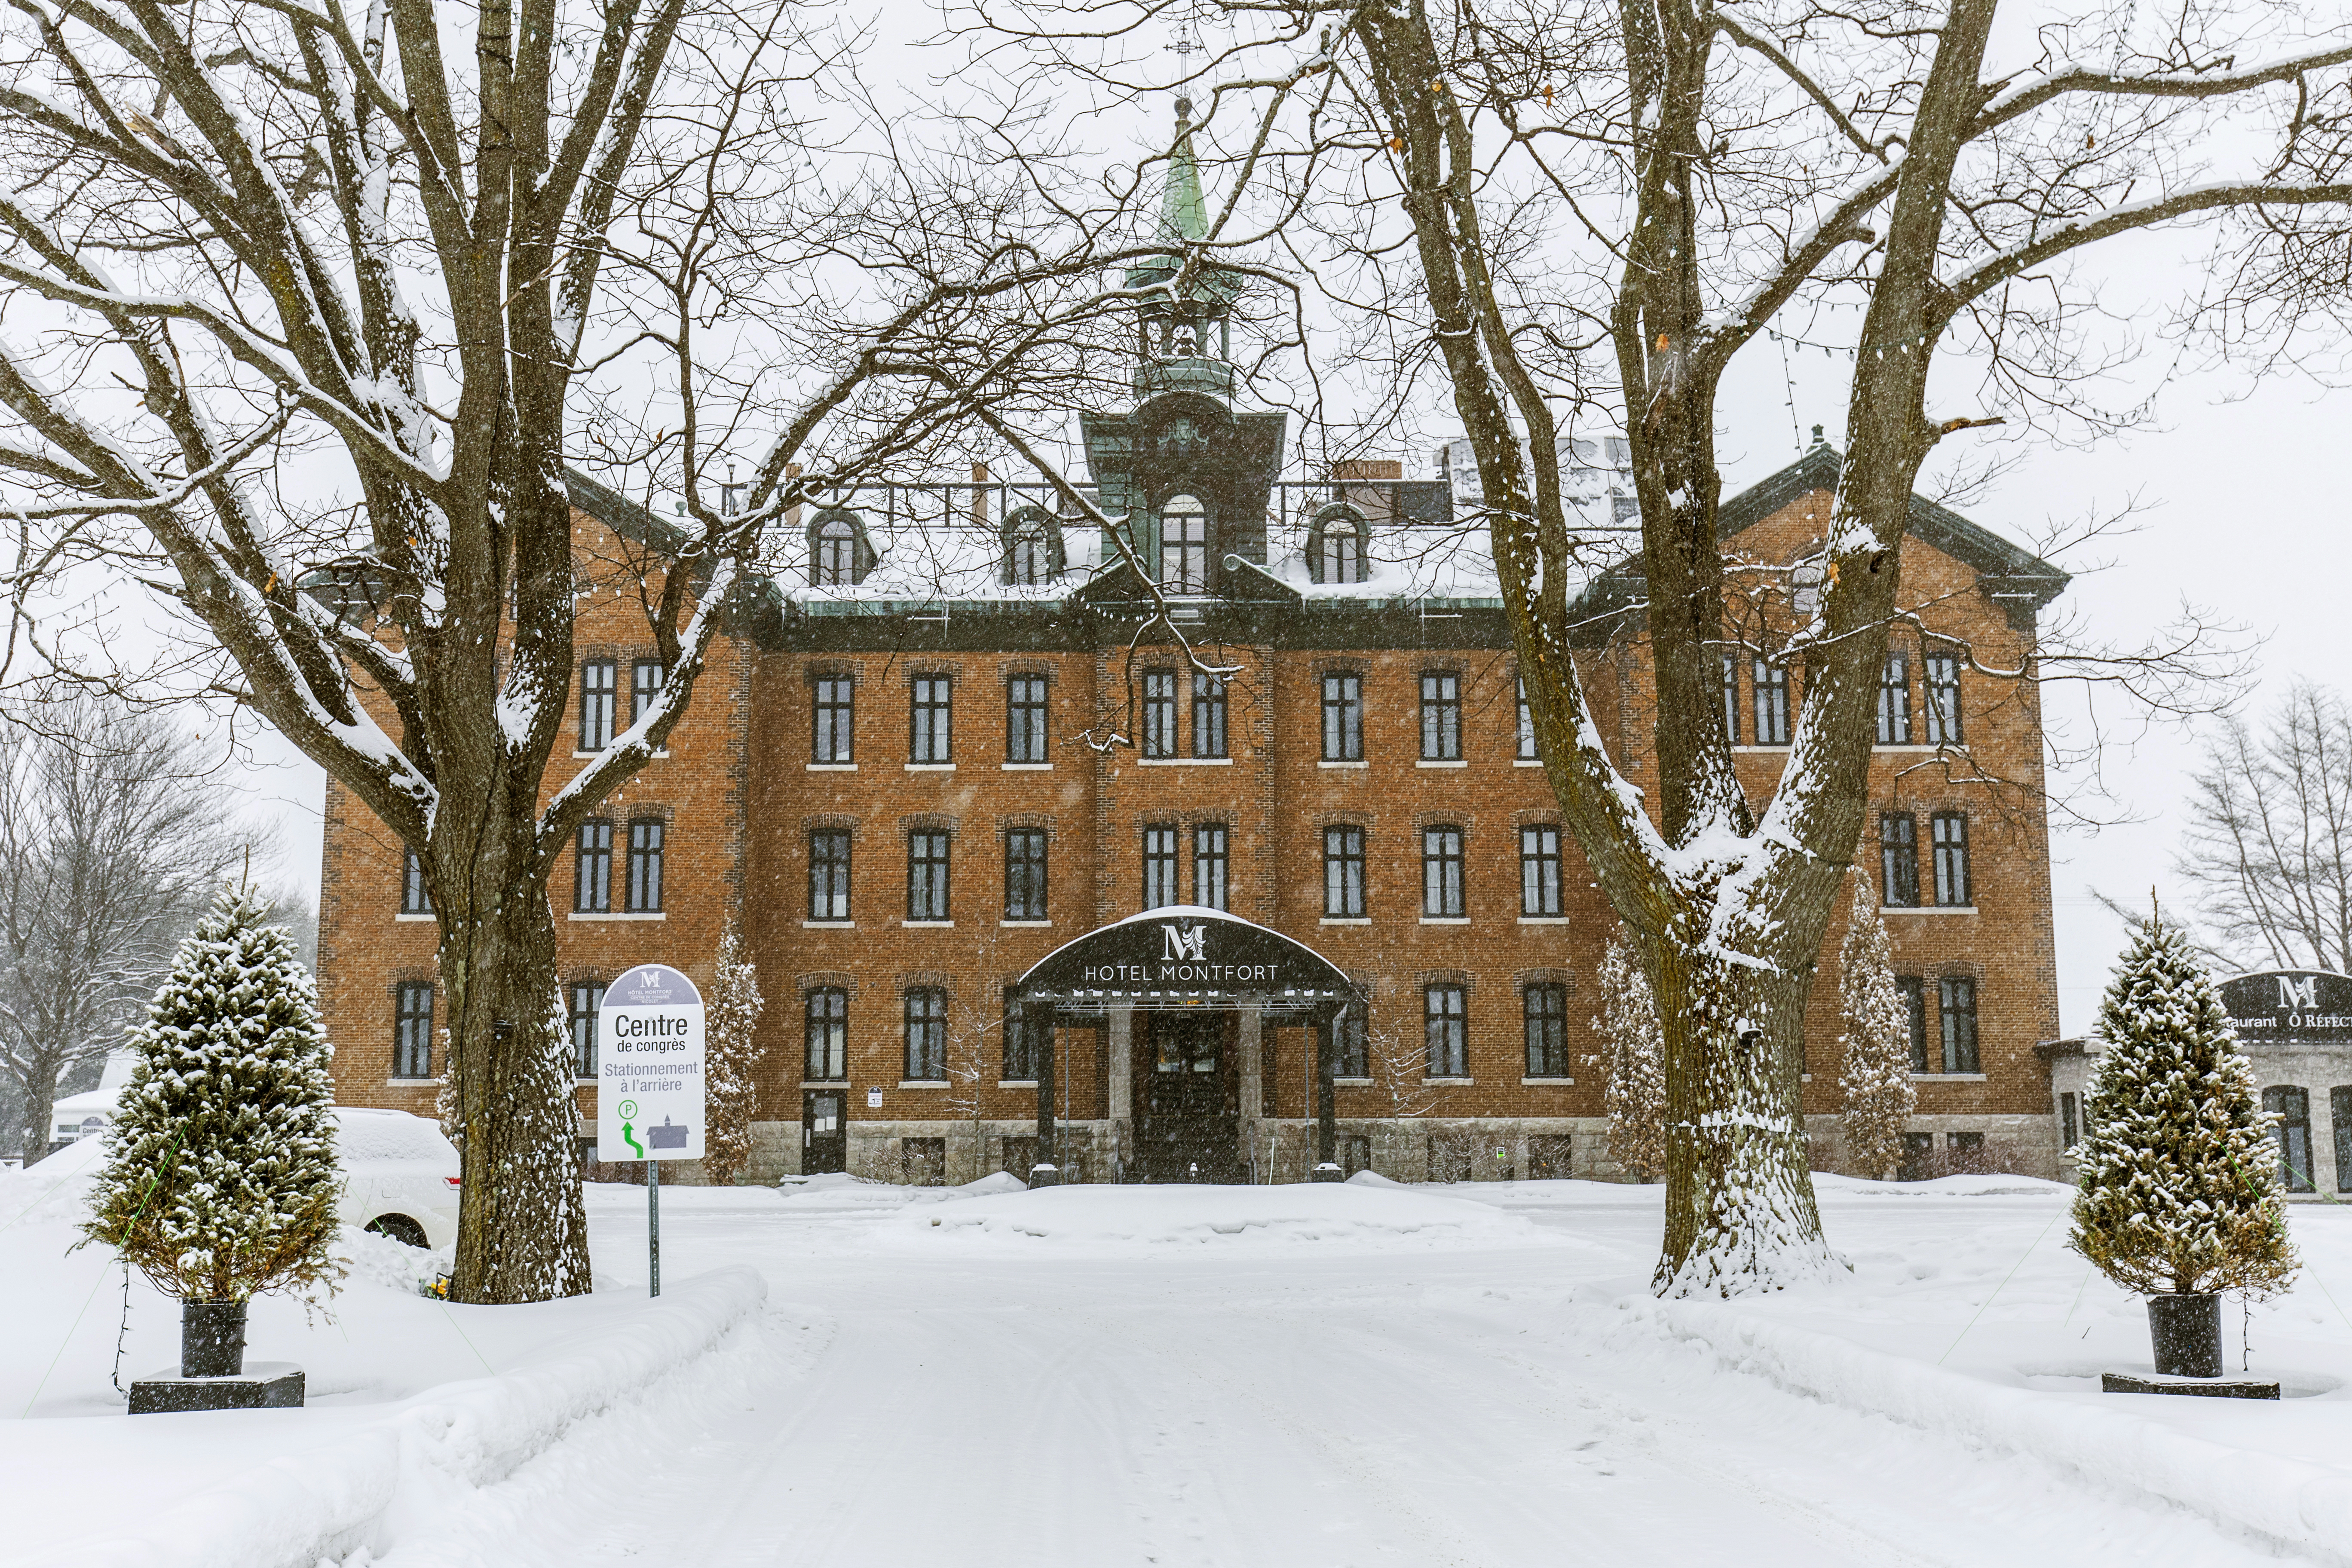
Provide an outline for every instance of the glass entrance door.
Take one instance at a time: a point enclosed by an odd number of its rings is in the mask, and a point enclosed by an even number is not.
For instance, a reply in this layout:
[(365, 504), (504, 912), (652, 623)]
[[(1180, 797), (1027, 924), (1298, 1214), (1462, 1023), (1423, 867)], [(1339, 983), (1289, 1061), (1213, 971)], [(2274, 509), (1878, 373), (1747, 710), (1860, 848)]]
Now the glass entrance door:
[(845, 1124), (846, 1090), (835, 1089), (804, 1091), (803, 1175), (842, 1173), (845, 1170), (846, 1140)]
[(1138, 1152), (1145, 1182), (1232, 1182), (1240, 1180), (1238, 1124), (1226, 1037), (1230, 1020), (1225, 1014), (1151, 1013), (1138, 1084)]

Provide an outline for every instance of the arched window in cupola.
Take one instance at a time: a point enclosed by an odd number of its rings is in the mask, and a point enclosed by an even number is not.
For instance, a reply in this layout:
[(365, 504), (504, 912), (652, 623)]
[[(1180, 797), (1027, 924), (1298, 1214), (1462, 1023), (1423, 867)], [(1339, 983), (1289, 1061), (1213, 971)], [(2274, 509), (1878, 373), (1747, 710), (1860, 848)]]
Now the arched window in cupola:
[(1317, 515), (1309, 529), (1307, 557), (1311, 579), (1319, 584), (1349, 584), (1363, 583), (1367, 577), (1367, 528), (1364, 519), (1349, 507), (1334, 506)]
[(819, 511), (808, 527), (810, 584), (820, 587), (849, 586), (862, 582), (877, 560), (856, 512), (837, 508)]
[(1209, 541), (1208, 518), (1202, 501), (1188, 493), (1171, 497), (1160, 509), (1160, 552), (1161, 586), (1166, 593), (1201, 595), (1209, 592)]
[(1058, 521), (1040, 508), (1029, 507), (1013, 512), (1006, 521), (1003, 531), (1003, 550), (1001, 577), (1004, 584), (1019, 586), (1040, 585), (1055, 580), (1066, 567)]

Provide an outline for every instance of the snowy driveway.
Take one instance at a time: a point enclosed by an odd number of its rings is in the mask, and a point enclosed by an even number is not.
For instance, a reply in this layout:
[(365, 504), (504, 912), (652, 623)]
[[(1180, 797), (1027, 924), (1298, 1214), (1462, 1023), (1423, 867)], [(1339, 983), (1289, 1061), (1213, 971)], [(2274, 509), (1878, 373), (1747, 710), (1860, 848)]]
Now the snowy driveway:
[[(904, 1189), (840, 1187), (791, 1196), (674, 1189), (664, 1195), (665, 1277), (748, 1260), (770, 1281), (773, 1354), (740, 1356), (688, 1393), (592, 1422), (551, 1452), (402, 1537), (379, 1564), (585, 1563), (1067, 1568), (1553, 1564), (2227, 1563), (2281, 1561), (2162, 1504), (2084, 1488), (2047, 1467), (1790, 1394), (1633, 1321), (1613, 1305), (1646, 1271), (1658, 1226), (1654, 1191), (1547, 1205), (1531, 1184), (1519, 1235), (1102, 1246), (1094, 1237), (973, 1237), (927, 1229)], [(600, 1189), (592, 1206), (601, 1287), (643, 1287), (642, 1197), (629, 1189)], [(2040, 1198), (1977, 1199), (1956, 1237), (1994, 1228), (2027, 1247), (2055, 1209)], [(1891, 1224), (1913, 1235), (1931, 1217), (1925, 1200), (1854, 1217), (1848, 1245)]]

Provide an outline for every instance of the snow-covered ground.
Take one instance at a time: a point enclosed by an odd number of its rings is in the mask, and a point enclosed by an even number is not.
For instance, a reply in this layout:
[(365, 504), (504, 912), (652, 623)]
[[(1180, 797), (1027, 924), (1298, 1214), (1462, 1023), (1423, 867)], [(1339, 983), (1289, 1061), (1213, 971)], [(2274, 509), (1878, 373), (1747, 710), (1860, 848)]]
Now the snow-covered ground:
[[(415, 1256), (370, 1244), (330, 1323), (279, 1302), (256, 1306), (251, 1354), (310, 1369), (313, 1409), (127, 1418), (109, 1384), (122, 1302), (119, 1271), (92, 1247), (68, 1258), (70, 1190), (40, 1202), (44, 1167), (0, 1180), (0, 1268), (12, 1285), (0, 1389), (0, 1452), (15, 1517), (0, 1560), (82, 1564), (456, 1564), (1192, 1565), (1649, 1563), (2235, 1563), (2352, 1560), (2352, 1213), (2306, 1205), (2292, 1214), (2308, 1267), (2294, 1293), (2230, 1321), (2231, 1357), (2289, 1385), (2279, 1405), (2098, 1394), (2096, 1371), (2149, 1364), (2143, 1311), (2063, 1248), (2065, 1189), (2021, 1178), (1959, 1178), (1901, 1187), (1822, 1178), (1825, 1221), (1855, 1270), (1839, 1285), (1734, 1304), (1654, 1303), (1643, 1289), (1659, 1231), (1659, 1190), (1570, 1183), (1244, 1188), (912, 1191), (832, 1177), (787, 1190), (669, 1188), (663, 1194), (664, 1298), (646, 1301), (643, 1189), (591, 1189), (599, 1295), (531, 1309), (454, 1309), (404, 1292)], [(175, 1312), (134, 1282), (124, 1377), (173, 1358)]]

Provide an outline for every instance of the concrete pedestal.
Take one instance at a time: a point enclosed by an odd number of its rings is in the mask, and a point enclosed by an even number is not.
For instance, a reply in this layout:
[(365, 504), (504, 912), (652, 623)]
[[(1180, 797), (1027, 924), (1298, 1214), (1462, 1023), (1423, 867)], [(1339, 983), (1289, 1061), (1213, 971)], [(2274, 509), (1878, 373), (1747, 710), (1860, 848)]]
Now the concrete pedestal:
[(185, 1377), (168, 1372), (133, 1382), (128, 1412), (132, 1415), (224, 1409), (300, 1408), (305, 1405), (306, 1373), (292, 1363), (253, 1363), (240, 1375)]

